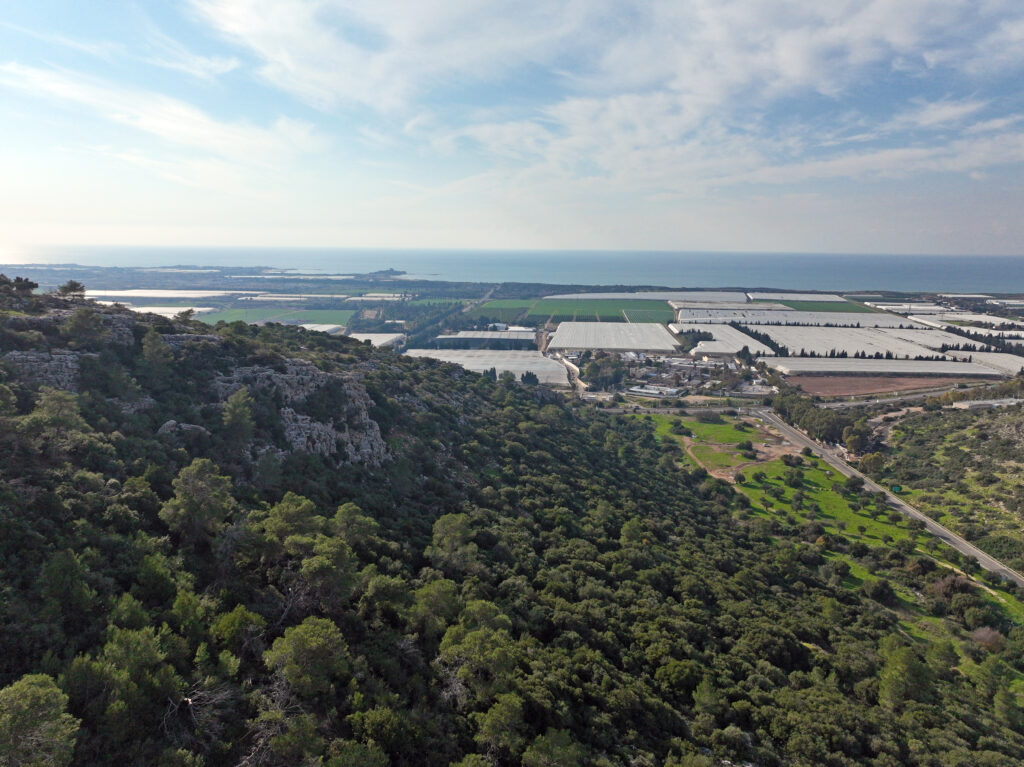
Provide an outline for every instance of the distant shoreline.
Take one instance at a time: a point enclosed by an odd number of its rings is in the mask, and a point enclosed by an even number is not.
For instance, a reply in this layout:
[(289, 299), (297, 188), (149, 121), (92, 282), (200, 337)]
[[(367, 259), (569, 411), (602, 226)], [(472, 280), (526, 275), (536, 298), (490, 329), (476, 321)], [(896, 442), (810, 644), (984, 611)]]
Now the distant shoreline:
[(502, 251), (281, 248), (64, 248), (36, 248), (0, 264), (0, 270), (52, 267), (94, 269), (107, 267), (160, 269), (262, 268), (313, 273), (310, 277), (374, 273), (386, 268), (406, 273), (400, 279), (484, 283), (512, 282), (556, 285), (674, 287), (679, 288), (757, 288), (857, 292), (888, 291), (1024, 293), (1024, 256), (995, 256), (676, 252), (654, 251)]

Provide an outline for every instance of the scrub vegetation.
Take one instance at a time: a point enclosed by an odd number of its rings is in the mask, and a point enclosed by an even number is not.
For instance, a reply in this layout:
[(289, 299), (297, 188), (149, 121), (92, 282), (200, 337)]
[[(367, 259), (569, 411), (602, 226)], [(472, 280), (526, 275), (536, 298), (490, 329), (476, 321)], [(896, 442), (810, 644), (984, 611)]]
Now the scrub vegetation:
[[(1013, 596), (987, 587), (902, 521), (872, 518), (872, 502), (854, 487), (834, 488), (814, 457), (778, 458), (721, 479), (683, 457), (685, 439), (702, 440), (719, 455), (758, 453), (760, 427), (706, 415), (673, 422), (608, 414), (503, 376), (485, 376), (279, 325), (203, 325), (0, 291), (0, 306), (18, 313), (0, 317), (0, 352), (79, 362), (79, 377), (61, 389), (32, 376), (65, 370), (50, 362), (18, 367), (9, 358), (0, 392), (0, 597), (0, 761), (66, 765), (351, 765), (503, 766), (754, 765), (995, 766), (1024, 761), (1019, 695), (1024, 638)], [(336, 454), (321, 438), (326, 432), (353, 448)]]

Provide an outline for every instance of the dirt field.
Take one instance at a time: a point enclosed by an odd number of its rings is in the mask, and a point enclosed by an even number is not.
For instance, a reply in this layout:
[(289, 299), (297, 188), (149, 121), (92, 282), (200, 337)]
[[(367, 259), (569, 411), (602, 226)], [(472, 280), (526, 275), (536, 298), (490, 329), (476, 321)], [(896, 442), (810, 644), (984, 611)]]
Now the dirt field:
[(822, 376), (800, 375), (787, 378), (790, 384), (798, 386), (807, 394), (822, 396), (846, 396), (889, 393), (942, 388), (961, 383), (973, 383), (970, 379), (953, 377), (877, 376)]

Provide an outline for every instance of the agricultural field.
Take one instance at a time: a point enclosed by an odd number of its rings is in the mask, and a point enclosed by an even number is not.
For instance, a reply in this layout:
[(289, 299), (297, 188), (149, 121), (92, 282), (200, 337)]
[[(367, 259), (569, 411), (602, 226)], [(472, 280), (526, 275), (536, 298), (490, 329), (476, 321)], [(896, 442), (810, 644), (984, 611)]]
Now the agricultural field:
[(466, 316), (472, 319), (478, 319), (485, 316), (493, 321), (511, 323), (516, 321), (529, 310), (536, 301), (532, 299), (501, 299), (488, 302), (468, 312)]
[(957, 385), (972, 383), (971, 379), (957, 377), (863, 376), (796, 375), (788, 377), (786, 382), (801, 389), (805, 393), (813, 396), (836, 397), (872, 394), (896, 394), (901, 392), (931, 389), (942, 389)]
[(215, 324), (219, 321), (229, 322), (240, 321), (251, 323), (266, 322), (277, 322), (289, 324), (333, 324), (346, 326), (351, 318), (355, 314), (355, 310), (321, 310), (295, 309), (279, 307), (255, 307), (242, 309), (231, 309), (199, 315), (195, 318), (207, 324)]
[[(961, 555), (920, 530), (911, 520), (891, 510), (872, 495), (852, 488), (823, 459), (798, 453), (775, 432), (749, 418), (722, 417), (722, 423), (708, 424), (693, 418), (662, 415), (636, 415), (652, 423), (655, 437), (660, 442), (674, 441), (678, 447), (677, 462), (686, 468), (701, 467), (713, 476), (730, 482), (750, 502), (738, 517), (763, 520), (767, 531), (777, 525), (801, 528), (808, 542), (821, 549), (824, 561), (846, 588), (868, 590), (877, 586), (878, 577), (872, 574), (891, 553), (962, 570)], [(959, 635), (960, 627), (922, 608), (921, 590), (929, 594), (929, 587), (920, 588), (919, 574), (903, 583), (891, 582), (893, 603), (902, 618), (901, 626), (910, 636)], [(983, 584), (981, 591), (987, 608), (1005, 612), (1017, 622), (1024, 620), (1024, 604), (1006, 589)], [(920, 494), (910, 492), (907, 499), (919, 504)], [(1016, 682), (1024, 690), (1024, 676)], [(934, 565), (920, 565), (925, 572)]]
[(537, 299), (533, 300), (497, 300), (488, 302), (469, 313), (470, 318), (488, 317), (503, 322), (524, 321), (530, 323), (539, 324), (549, 321), (558, 322), (571, 321), (648, 322), (669, 323), (675, 315), (666, 302), (654, 300), (620, 299)]
[(863, 313), (874, 313), (877, 311), (867, 306), (844, 301), (842, 302), (830, 301), (795, 301), (785, 300), (779, 302), (797, 311), (806, 312)]

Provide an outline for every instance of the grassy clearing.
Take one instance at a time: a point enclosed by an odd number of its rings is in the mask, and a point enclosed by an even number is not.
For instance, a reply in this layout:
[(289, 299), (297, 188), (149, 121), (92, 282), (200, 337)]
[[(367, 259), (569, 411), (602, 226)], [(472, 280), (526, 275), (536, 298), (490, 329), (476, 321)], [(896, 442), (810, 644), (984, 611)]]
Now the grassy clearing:
[(693, 454), (699, 462), (708, 469), (716, 468), (729, 468), (734, 467), (746, 462), (747, 460), (734, 452), (728, 451), (723, 451), (715, 447), (704, 445), (697, 445), (692, 448)]

